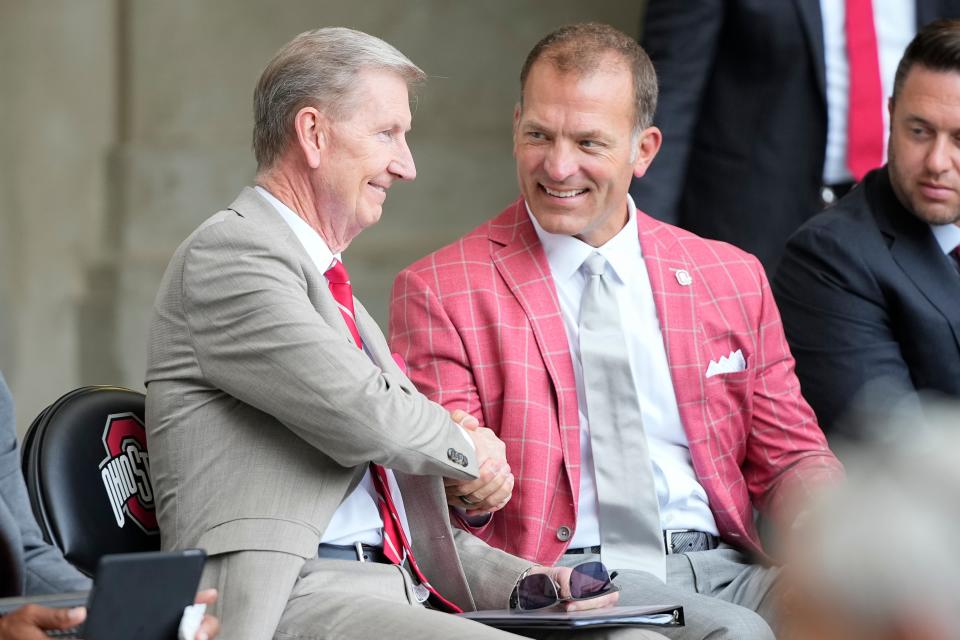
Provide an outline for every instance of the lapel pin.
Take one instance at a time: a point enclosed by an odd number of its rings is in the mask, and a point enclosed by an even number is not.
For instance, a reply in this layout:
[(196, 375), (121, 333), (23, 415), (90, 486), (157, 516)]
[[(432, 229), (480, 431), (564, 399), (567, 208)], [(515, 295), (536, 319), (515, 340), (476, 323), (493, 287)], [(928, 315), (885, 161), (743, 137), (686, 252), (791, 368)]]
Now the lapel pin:
[(692, 282), (692, 278), (687, 270), (681, 270), (676, 270), (675, 275), (678, 283), (682, 286), (689, 286)]

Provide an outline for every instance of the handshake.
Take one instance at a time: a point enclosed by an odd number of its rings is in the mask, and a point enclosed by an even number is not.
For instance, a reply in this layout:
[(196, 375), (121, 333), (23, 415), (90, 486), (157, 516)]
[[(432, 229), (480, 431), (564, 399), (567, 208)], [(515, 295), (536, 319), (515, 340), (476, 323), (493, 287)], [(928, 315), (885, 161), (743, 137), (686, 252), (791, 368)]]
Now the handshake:
[(479, 463), (479, 475), (477, 479), (464, 481), (449, 479), (445, 479), (445, 487), (448, 504), (466, 510), (466, 516), (481, 516), (502, 509), (511, 498), (515, 480), (505, 455), (505, 445), (492, 430), (479, 426), (478, 420), (463, 410), (456, 410), (450, 413), (452, 420), (464, 429), (465, 434), (472, 440)]

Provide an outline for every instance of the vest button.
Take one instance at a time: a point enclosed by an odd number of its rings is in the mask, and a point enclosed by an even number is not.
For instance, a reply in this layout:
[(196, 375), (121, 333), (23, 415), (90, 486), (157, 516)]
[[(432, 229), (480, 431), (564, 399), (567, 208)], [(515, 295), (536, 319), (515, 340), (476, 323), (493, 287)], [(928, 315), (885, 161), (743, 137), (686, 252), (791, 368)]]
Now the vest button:
[(559, 541), (564, 542), (568, 541), (572, 535), (572, 531), (570, 527), (565, 525), (563, 525), (557, 528), (556, 537)]

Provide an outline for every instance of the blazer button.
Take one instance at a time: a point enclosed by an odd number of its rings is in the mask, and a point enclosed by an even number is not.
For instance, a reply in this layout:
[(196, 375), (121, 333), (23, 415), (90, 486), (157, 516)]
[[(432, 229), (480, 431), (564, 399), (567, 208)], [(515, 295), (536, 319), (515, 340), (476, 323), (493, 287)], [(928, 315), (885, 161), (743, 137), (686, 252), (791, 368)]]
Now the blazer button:
[(556, 537), (559, 541), (564, 542), (568, 541), (572, 537), (572, 532), (571, 528), (565, 525), (563, 525), (557, 528)]

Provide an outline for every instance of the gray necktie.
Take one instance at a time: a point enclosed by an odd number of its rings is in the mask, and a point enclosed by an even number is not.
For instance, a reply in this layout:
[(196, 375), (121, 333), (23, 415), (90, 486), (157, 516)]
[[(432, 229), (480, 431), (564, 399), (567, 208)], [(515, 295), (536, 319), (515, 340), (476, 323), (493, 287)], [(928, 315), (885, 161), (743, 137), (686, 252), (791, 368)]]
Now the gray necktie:
[(581, 304), (579, 336), (586, 400), (598, 495), (602, 561), (611, 569), (635, 569), (650, 572), (665, 581), (665, 559), (659, 509), (648, 445), (628, 356), (626, 343), (616, 299), (605, 272), (608, 261), (595, 251), (583, 263), (588, 279)]

